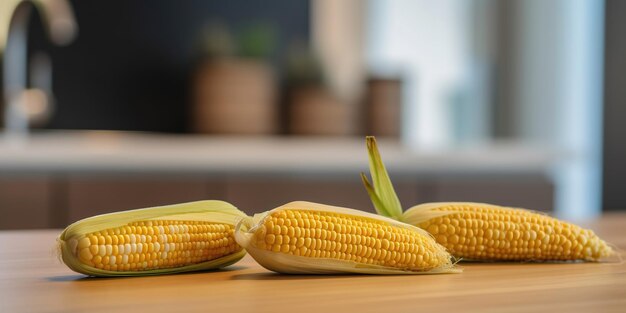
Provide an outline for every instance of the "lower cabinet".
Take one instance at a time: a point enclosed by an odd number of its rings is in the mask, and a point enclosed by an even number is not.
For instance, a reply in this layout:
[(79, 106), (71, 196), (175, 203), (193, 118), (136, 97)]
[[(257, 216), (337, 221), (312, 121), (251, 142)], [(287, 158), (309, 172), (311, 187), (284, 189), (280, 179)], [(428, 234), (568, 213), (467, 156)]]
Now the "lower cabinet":
[[(216, 199), (230, 202), (248, 214), (259, 213), (292, 201), (311, 201), (375, 212), (367, 194), (356, 174), (338, 177), (285, 175), (243, 176), (165, 175), (96, 174), (40, 176), (0, 176), (0, 229), (62, 228), (72, 222), (88, 216), (123, 210), (207, 199)], [(535, 177), (451, 177), (416, 180), (404, 176), (394, 178), (394, 186), (405, 209), (416, 204), (426, 202), (459, 201), (485, 202), (548, 211), (553, 210), (554, 186), (546, 177), (539, 176)]]
[(457, 201), (466, 202), (480, 202), (504, 205), (514, 207), (526, 208), (538, 211), (548, 212), (554, 210), (554, 185), (548, 179), (540, 177), (527, 178), (481, 177), (460, 177), (458, 178), (451, 178), (428, 181), (421, 183), (418, 194), (419, 202), (453, 202)]
[(53, 180), (46, 176), (13, 176), (0, 176), (0, 229), (26, 229), (49, 228), (54, 224), (54, 219), (52, 207), (55, 201)]
[[(268, 179), (242, 178), (229, 179), (226, 185), (226, 199), (248, 214), (259, 213), (293, 201), (308, 201), (352, 208), (370, 212), (375, 212), (367, 194), (360, 180), (352, 179), (334, 179), (326, 180), (319, 178), (272, 178)], [(417, 202), (417, 184), (413, 182), (401, 181), (396, 181), (395, 186), (398, 196), (403, 203), (411, 204)]]
[(208, 199), (216, 199), (223, 198), (220, 184), (211, 182), (206, 179), (198, 178), (159, 176), (147, 176), (106, 176), (102, 177), (74, 176), (68, 176), (64, 182), (59, 182), (66, 185), (66, 206), (68, 221), (74, 221), (94, 215), (130, 209), (164, 205), (176, 203)]

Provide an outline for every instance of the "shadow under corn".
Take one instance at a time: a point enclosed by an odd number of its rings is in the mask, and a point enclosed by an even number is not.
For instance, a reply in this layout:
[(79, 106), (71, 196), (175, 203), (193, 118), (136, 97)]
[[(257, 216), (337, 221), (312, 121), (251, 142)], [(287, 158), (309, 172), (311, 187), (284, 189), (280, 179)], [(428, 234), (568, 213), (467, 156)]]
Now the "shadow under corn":
[(262, 280), (266, 281), (270, 280), (282, 281), (316, 280), (339, 279), (370, 279), (378, 277), (391, 276), (407, 276), (405, 275), (379, 275), (357, 274), (352, 274), (350, 273), (333, 275), (323, 274), (316, 275), (312, 274), (285, 274), (270, 272), (264, 272), (260, 273), (248, 273), (236, 274), (230, 277), (230, 280)]
[(81, 274), (64, 275), (45, 277), (45, 280), (52, 282), (76, 282), (99, 281), (130, 279), (161, 276), (182, 276), (203, 274), (218, 273), (224, 273), (236, 271), (240, 271), (248, 268), (244, 266), (230, 266), (228, 267), (219, 269), (189, 272), (166, 274), (149, 274), (137, 276), (124, 276), (102, 277), (98, 277), (88, 276)]

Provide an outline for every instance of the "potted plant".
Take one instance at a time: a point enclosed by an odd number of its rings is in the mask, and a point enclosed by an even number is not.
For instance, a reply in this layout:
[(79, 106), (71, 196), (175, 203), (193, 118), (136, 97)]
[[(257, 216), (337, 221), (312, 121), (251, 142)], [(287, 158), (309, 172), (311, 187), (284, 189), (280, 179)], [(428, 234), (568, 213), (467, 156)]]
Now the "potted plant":
[(294, 44), (289, 51), (286, 68), (287, 102), (287, 121), (289, 133), (299, 135), (345, 135), (350, 133), (351, 127), (348, 108), (327, 86), (322, 65), (314, 51), (303, 44)]
[(267, 59), (274, 49), (274, 33), (271, 27), (264, 25), (255, 25), (244, 29), (236, 35), (223, 25), (215, 24), (209, 26), (202, 37), (202, 56), (195, 71), (192, 101), (191, 118), (193, 131), (200, 133), (239, 134), (271, 134), (277, 130), (276, 84), (275, 74)]

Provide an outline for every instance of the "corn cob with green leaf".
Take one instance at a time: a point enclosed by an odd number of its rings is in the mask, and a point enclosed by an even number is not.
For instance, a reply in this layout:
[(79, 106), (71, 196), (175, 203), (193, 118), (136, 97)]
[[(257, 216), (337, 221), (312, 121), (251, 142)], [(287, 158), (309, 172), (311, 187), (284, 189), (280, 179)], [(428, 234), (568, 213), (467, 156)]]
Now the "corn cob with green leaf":
[(416, 274), (458, 272), (453, 266), (449, 253), (427, 233), (419, 228), (377, 215), (350, 209), (300, 201), (286, 204), (267, 212), (246, 218), (236, 225), (235, 239), (260, 264), (270, 270), (281, 273), (302, 274), (357, 273), (374, 274)]
[(428, 203), (417, 205), (404, 212), (381, 158), (374, 137), (367, 137), (366, 141), (370, 162), (371, 184), (365, 174), (361, 174), (364, 185), (378, 214), (417, 226), (429, 232), (439, 243), (447, 248), (454, 257), (473, 260), (563, 261), (568, 260), (576, 260), (595, 261), (613, 254), (613, 249), (591, 231), (546, 215), (527, 210), (487, 204), (466, 202)]
[(134, 276), (167, 274), (221, 268), (237, 262), (245, 255), (245, 251), (235, 242), (233, 234), (235, 223), (246, 215), (230, 204), (222, 201), (198, 201), (187, 203), (119, 212), (90, 217), (71, 224), (62, 232), (57, 241), (62, 261), (74, 271), (93, 276)]

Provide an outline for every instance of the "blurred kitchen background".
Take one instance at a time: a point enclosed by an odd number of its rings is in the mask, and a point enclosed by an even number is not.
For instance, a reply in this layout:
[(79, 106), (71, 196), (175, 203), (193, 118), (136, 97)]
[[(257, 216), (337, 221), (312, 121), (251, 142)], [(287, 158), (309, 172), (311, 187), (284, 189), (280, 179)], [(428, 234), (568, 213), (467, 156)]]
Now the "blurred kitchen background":
[(223, 199), (250, 213), (263, 211), (293, 200), (309, 200), (373, 211), (358, 175), (368, 169), (364, 135), (375, 135), (404, 207), (430, 201), (462, 201), (489, 202), (549, 212), (570, 220), (592, 218), (606, 211), (626, 208), (626, 93), (626, 2), (617, 0), (439, 0), (342, 0), (205, 1), (137, 0), (133, 1), (1, 0), (0, 5), (0, 46), (2, 73), (0, 88), (0, 229), (62, 227), (80, 218), (112, 211), (203, 199)]

